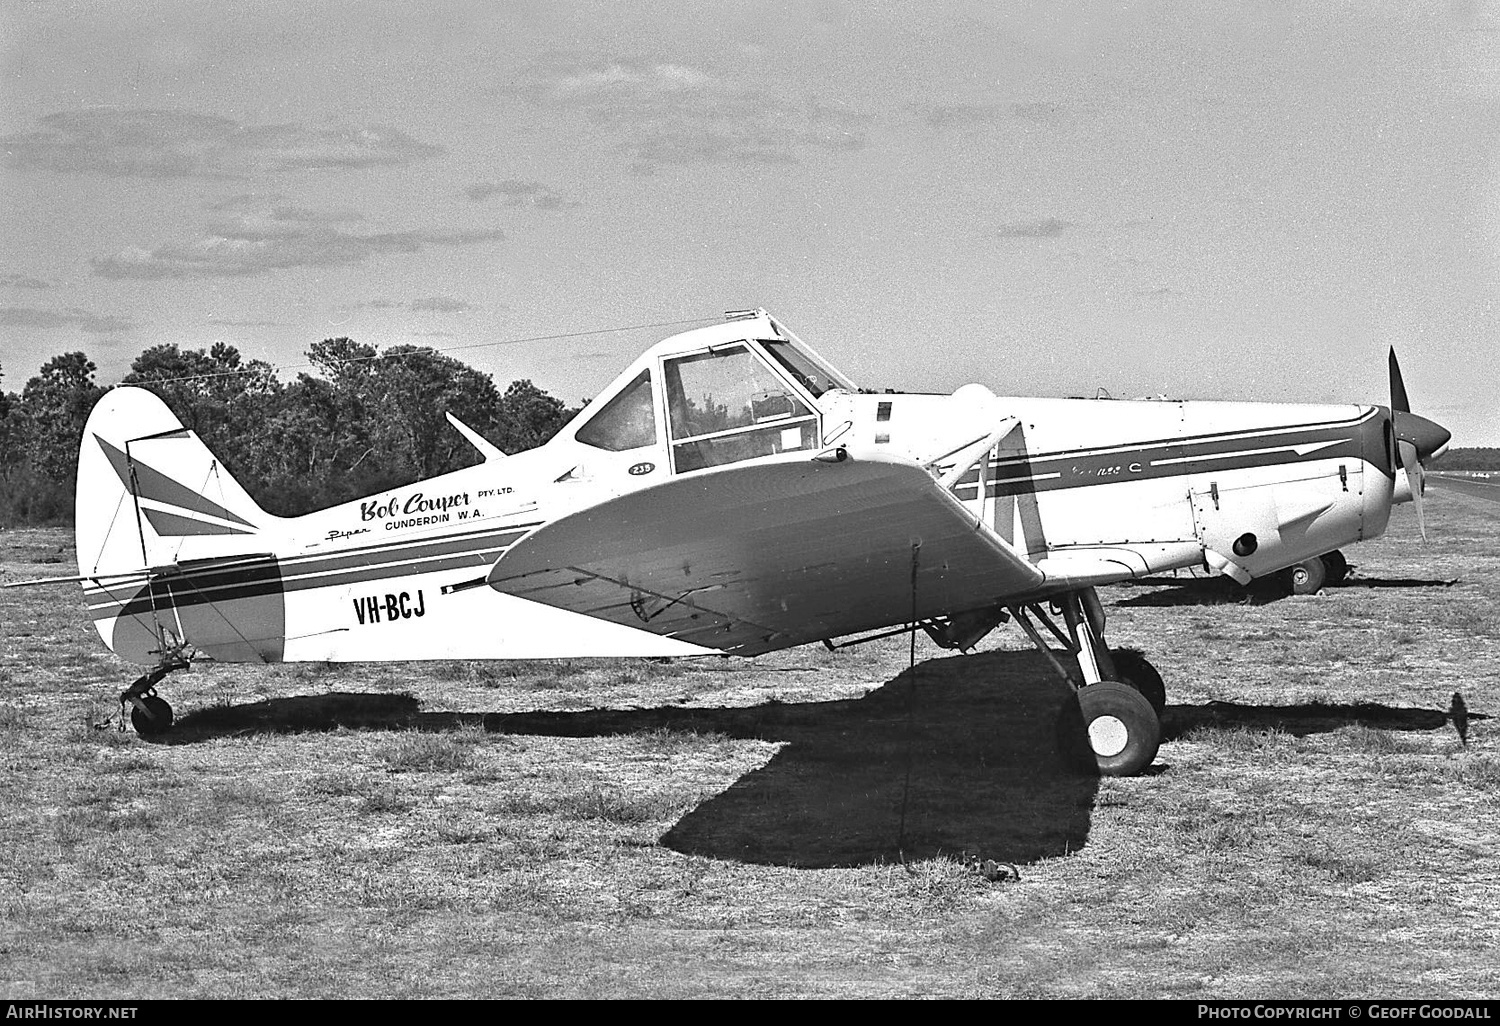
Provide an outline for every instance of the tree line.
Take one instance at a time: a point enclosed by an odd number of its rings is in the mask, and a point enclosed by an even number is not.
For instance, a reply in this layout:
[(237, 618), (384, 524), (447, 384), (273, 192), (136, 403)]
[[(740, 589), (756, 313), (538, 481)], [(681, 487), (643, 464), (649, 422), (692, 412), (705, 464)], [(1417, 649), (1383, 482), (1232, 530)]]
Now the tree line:
[[(184, 350), (173, 344), (150, 347), (136, 357), (122, 383), (143, 386), (160, 396), (268, 512), (284, 516), (296, 515), (478, 463), (480, 454), (447, 423), (443, 413), (450, 412), (509, 454), (548, 440), (577, 412), (525, 380), (514, 381), (501, 393), (489, 375), (427, 347), (393, 346), (382, 351), (342, 336), (315, 343), (306, 354), (317, 373), (299, 373), (293, 382), (281, 382), (270, 363), (244, 359), (236, 347), (218, 342), (206, 349)], [(0, 526), (72, 522), (79, 443), (89, 411), (106, 389), (95, 382), (96, 366), (80, 351), (55, 356), (17, 393), (0, 391)]]
[[(175, 343), (150, 347), (136, 357), (122, 383), (145, 386), (162, 398), (183, 423), (193, 429), (267, 511), (284, 516), (298, 515), (471, 465), (480, 457), (444, 419), (448, 410), (507, 453), (531, 448), (551, 438), (576, 412), (523, 378), (499, 392), (491, 376), (428, 347), (394, 346), (383, 351), (342, 336), (317, 342), (306, 353), (317, 374), (301, 373), (290, 383), (281, 381), (270, 363), (244, 359), (235, 347), (220, 342), (201, 350), (182, 350)], [(78, 446), (89, 411), (106, 389), (95, 382), (96, 366), (80, 351), (55, 356), (17, 393), (0, 390), (0, 526), (72, 522)], [(1500, 449), (1454, 449), (1429, 465), (1430, 470), (1500, 469)]]
[(1451, 449), (1442, 456), (1430, 461), (1427, 465), (1427, 469), (1445, 471), (1500, 471), (1500, 448), (1487, 447), (1459, 448)]

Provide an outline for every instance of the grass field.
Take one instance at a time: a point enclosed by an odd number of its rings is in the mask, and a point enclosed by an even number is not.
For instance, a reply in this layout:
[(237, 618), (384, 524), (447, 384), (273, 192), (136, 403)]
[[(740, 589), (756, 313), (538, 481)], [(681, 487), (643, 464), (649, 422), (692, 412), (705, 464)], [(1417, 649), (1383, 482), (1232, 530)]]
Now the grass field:
[[(973, 656), (951, 656), (920, 640), (914, 675), (901, 637), (833, 654), (814, 646), (755, 660), (195, 667), (164, 682), (180, 726), (161, 744), (119, 732), (117, 694), (137, 673), (102, 647), (74, 587), (1, 591), (0, 595), (0, 998), (307, 997), (1500, 997), (1500, 719), (1474, 721), (1465, 749), (1444, 714), (1456, 689), (1475, 713), (1500, 713), (1500, 505), (1446, 492), (1428, 502), (1429, 545), (1418, 542), (1411, 507), (1398, 508), (1388, 537), (1347, 550), (1356, 578), (1317, 597), (1240, 596), (1214, 582), (1168, 579), (1105, 590), (1112, 642), (1145, 650), (1168, 680), (1167, 737), (1151, 775), (1121, 781), (1074, 777), (1054, 756), (1052, 719), (1065, 693), (1017, 629), (1003, 626)], [(68, 532), (0, 532), (0, 569), (9, 580), (75, 572)], [(1020, 879), (990, 880), (976, 860), (1015, 863)]]

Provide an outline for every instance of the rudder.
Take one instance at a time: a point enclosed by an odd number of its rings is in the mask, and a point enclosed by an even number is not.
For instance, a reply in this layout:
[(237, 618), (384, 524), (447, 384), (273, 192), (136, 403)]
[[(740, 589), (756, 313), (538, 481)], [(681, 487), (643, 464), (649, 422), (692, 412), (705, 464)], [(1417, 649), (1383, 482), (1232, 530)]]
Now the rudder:
[(284, 614), (278, 565), (263, 533), (279, 519), (263, 511), (192, 431), (184, 427), (161, 399), (145, 389), (119, 386), (104, 395), (90, 413), (79, 449), (75, 523), (78, 563), (90, 609), (103, 640), (122, 657), (141, 663), (158, 663), (170, 649), (181, 648), (216, 659), (263, 662), (279, 657), (284, 635)]

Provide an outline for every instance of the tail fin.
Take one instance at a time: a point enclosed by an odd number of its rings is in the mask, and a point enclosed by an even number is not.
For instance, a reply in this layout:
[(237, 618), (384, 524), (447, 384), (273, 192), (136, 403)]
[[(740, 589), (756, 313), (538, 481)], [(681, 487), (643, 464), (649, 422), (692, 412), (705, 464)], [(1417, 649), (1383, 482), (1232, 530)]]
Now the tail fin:
[[(275, 605), (280, 608), (279, 574), (264, 531), (279, 519), (263, 511), (190, 429), (186, 429), (158, 397), (141, 388), (121, 387), (107, 392), (94, 407), (83, 432), (78, 466), (75, 527), (79, 574), (93, 579), (84, 588), (102, 638), (122, 657), (147, 664), (166, 658), (172, 649), (191, 645), (216, 658), (262, 660), (269, 654), (218, 608), (189, 615), (187, 608), (213, 604), (193, 596), (204, 592), (184, 570), (229, 562), (240, 568), (238, 574), (275, 578)], [(265, 610), (237, 610), (262, 620)]]
[(184, 427), (161, 399), (145, 389), (121, 386), (103, 395), (87, 421), (80, 449), (76, 497), (76, 541), (80, 574), (119, 573), (190, 559), (255, 552), (255, 535), (274, 518), (263, 511), (192, 432)]

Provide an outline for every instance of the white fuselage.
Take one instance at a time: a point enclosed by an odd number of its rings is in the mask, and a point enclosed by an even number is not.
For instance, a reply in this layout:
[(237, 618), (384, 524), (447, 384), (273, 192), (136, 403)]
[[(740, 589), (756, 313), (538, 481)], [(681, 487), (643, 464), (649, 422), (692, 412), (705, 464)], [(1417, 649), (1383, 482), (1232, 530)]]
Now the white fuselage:
[[(983, 520), (1040, 566), (1059, 565), (1074, 557), (1124, 565), (1132, 577), (1206, 564), (1225, 573), (1259, 576), (1383, 531), (1394, 484), (1361, 442), (1376, 411), (1370, 407), (999, 398), (993, 404), (1016, 424), (952, 489)], [(540, 525), (659, 478), (668, 461), (651, 452), (601, 453), (562, 437), (548, 446), (284, 522), (285, 537), (271, 546), (279, 556), (288, 628), (283, 658), (315, 660), (537, 658), (587, 654), (630, 656), (703, 654), (707, 650), (496, 592), (482, 585), (486, 570), (512, 543)], [(844, 394), (829, 401), (824, 422), (846, 417), (852, 426), (841, 442), (854, 451), (877, 447), (926, 461), (957, 443), (951, 396)], [(1253, 534), (1254, 551), (1236, 553), (1236, 541)], [(651, 472), (629, 471), (656, 462)]]
[[(1303, 405), (1189, 401), (1133, 401), (989, 397), (974, 425), (1015, 420), (984, 461), (984, 489), (976, 466), (953, 489), (996, 531), (1034, 560), (1086, 555), (1123, 562), (1135, 576), (1226, 558), (1233, 576), (1260, 576), (1346, 544), (1380, 535), (1386, 526), (1395, 483), (1384, 454), (1378, 407), (1351, 405)], [(849, 446), (886, 448), (921, 461), (962, 441), (975, 427), (953, 430), (962, 418), (944, 414), (949, 405), (980, 407), (980, 398), (955, 396), (863, 395), (841, 397), (839, 415), (850, 422)], [(1247, 534), (1255, 535), (1255, 551), (1237, 555), (1233, 544)]]
[[(1058, 591), (1205, 564), (1242, 582), (1382, 532), (1398, 490), (1387, 411), (1371, 406), (1000, 398), (972, 384), (951, 395), (858, 393), (767, 317), (680, 335), (652, 347), (553, 440), (536, 449), (291, 519), (268, 516), (233, 481), (220, 481), (217, 462), (157, 401), (136, 390), (116, 390), (95, 409), (80, 456), (79, 552), (83, 574), (151, 567), (149, 588), (130, 576), (85, 585), (91, 611), (106, 641), (123, 657), (151, 664), (167, 649), (186, 648), (196, 657), (236, 661), (333, 661), (691, 655), (714, 650), (504, 593), (486, 585), (486, 574), (513, 544), (540, 527), (628, 492), (727, 463), (806, 452), (807, 458), (896, 456), (922, 464)], [(743, 383), (709, 373), (732, 358), (754, 373)], [(740, 418), (708, 422), (736, 394)], [(907, 609), (891, 608), (888, 623), (903, 622)]]

